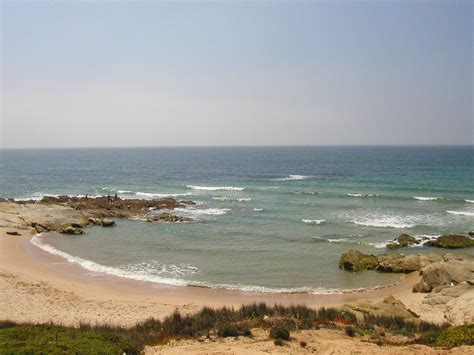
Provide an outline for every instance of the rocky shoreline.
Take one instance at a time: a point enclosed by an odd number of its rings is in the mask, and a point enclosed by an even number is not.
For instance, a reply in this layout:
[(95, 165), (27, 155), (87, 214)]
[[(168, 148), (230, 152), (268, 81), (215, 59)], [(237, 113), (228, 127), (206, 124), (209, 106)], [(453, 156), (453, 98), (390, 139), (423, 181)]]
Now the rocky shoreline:
[(189, 222), (193, 220), (165, 212), (157, 215), (157, 211), (163, 210), (168, 211), (178, 208), (185, 208), (190, 205), (194, 205), (194, 201), (180, 201), (173, 198), (167, 198), (150, 200), (138, 199), (124, 199), (107, 196), (95, 197), (74, 197), (63, 195), (56, 197), (45, 197), (39, 201), (20, 201), (0, 199), (0, 227), (24, 229), (30, 229), (34, 233), (55, 231), (67, 234), (82, 234), (85, 227), (90, 224), (106, 227), (111, 227), (116, 223), (110, 218), (144, 219), (148, 222)]
[(406, 255), (393, 253), (389, 254), (373, 255), (364, 254), (356, 250), (350, 250), (340, 256), (339, 268), (349, 271), (374, 270), (381, 272), (408, 273), (416, 271), (420, 273), (421, 279), (413, 288), (412, 292), (429, 294), (423, 299), (422, 304), (440, 308), (444, 315), (445, 320), (453, 324), (462, 324), (474, 322), (474, 257), (467, 255), (454, 255), (449, 253), (442, 255), (432, 253), (422, 254), (412, 254)]

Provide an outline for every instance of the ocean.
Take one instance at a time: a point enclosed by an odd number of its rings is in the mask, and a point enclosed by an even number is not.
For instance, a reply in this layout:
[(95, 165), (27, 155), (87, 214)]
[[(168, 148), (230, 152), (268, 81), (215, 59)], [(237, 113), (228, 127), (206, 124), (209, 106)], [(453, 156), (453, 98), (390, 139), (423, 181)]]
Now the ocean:
[[(172, 213), (192, 217), (195, 222), (152, 224), (136, 220), (116, 220), (117, 226), (113, 228), (89, 227), (84, 235), (72, 236), (53, 233), (34, 238), (33, 242), (45, 249), (82, 265), (93, 273), (107, 273), (123, 277), (175, 285), (192, 285), (257, 292), (297, 292), (332, 293), (364, 287), (374, 287), (395, 282), (399, 276), (371, 271), (352, 273), (337, 269), (341, 253), (354, 248), (367, 253), (384, 253), (386, 242), (404, 233), (419, 237), (432, 238), (447, 233), (466, 233), (474, 229), (474, 170), (472, 146), (446, 147), (273, 147), (78, 149), (0, 150), (0, 198), (39, 199), (43, 196), (63, 194), (88, 196), (115, 194), (122, 198), (158, 198), (167, 196), (195, 201), (196, 205)], [(446, 251), (420, 246), (399, 250), (405, 253)], [(471, 248), (462, 253), (474, 253)]]

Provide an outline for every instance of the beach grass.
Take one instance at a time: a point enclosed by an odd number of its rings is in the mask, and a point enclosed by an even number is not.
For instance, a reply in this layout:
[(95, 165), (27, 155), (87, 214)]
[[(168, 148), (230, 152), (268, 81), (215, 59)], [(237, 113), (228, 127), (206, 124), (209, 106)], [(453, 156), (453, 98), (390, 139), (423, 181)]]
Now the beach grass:
[(269, 330), (269, 339), (290, 341), (290, 331), (324, 327), (340, 329), (341, 333), (351, 337), (373, 331), (374, 327), (399, 334), (420, 334), (418, 343), (449, 347), (465, 344), (473, 344), (473, 325), (462, 328), (436, 324), (417, 320), (408, 320), (400, 317), (364, 315), (363, 319), (358, 319), (354, 313), (335, 308), (312, 309), (305, 306), (271, 306), (262, 303), (258, 304), (244, 305), (237, 309), (226, 307), (216, 309), (205, 307), (196, 313), (184, 315), (177, 311), (162, 320), (151, 318), (128, 328), (106, 325), (80, 324), (77, 328), (53, 324), (19, 324), (7, 321), (0, 322), (0, 348), (4, 354), (29, 353), (67, 354), (72, 353), (139, 354), (146, 345), (166, 344), (169, 340), (184, 338), (195, 339), (203, 337), (227, 337), (252, 336), (251, 328), (263, 328)]

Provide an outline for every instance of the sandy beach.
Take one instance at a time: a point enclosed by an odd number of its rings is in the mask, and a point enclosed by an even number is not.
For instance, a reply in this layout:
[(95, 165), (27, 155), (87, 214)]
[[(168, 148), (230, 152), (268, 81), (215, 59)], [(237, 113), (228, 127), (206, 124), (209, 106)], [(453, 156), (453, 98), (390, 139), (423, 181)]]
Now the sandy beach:
[(126, 326), (130, 326), (151, 316), (160, 318), (169, 314), (176, 309), (185, 313), (195, 311), (204, 305), (218, 307), (223, 305), (237, 307), (243, 303), (266, 302), (270, 304), (303, 304), (313, 307), (340, 305), (360, 299), (380, 300), (390, 295), (400, 299), (407, 305), (419, 304), (424, 295), (411, 293), (412, 286), (419, 281), (419, 276), (415, 273), (402, 277), (398, 284), (370, 291), (330, 295), (249, 293), (245, 292), (191, 287), (160, 285), (153, 283), (137, 281), (103, 274), (92, 273), (75, 264), (70, 263), (61, 257), (50, 254), (31, 244), (30, 240), (32, 236), (28, 230), (17, 230), (22, 236), (12, 236), (6, 234), (7, 229), (0, 230), (0, 268), (2, 299), (0, 312), (3, 318), (21, 322), (55, 322), (70, 325), (76, 325), (81, 322), (100, 323), (109, 323)]

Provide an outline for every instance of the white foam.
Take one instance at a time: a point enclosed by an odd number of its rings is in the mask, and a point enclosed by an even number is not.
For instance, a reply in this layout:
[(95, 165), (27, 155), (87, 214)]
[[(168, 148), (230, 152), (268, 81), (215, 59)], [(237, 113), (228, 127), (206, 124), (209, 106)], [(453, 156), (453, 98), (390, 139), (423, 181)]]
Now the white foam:
[(413, 198), (417, 200), (424, 201), (432, 201), (437, 200), (440, 198), (438, 197), (424, 197), (414, 196)]
[(246, 188), (240, 187), (234, 187), (230, 186), (224, 187), (201, 186), (191, 185), (186, 185), (186, 188), (195, 190), (214, 191), (242, 191)]
[(348, 193), (345, 195), (353, 197), (377, 197), (381, 195), (377, 194), (370, 194), (354, 193)]
[(274, 181), (285, 181), (302, 180), (309, 179), (313, 177), (314, 176), (298, 175), (288, 175), (287, 177), (274, 179)]
[[(15, 198), (14, 200), (17, 201), (27, 201), (31, 200), (36, 201), (40, 201), (45, 197), (53, 197), (57, 198), (60, 196), (76, 197), (79, 198), (85, 197), (85, 195), (81, 194), (54, 194), (38, 192), (34, 192), (31, 196)], [(92, 196), (88, 195), (88, 197), (93, 198), (99, 196)]]
[(465, 199), (465, 202), (470, 203), (474, 203), (474, 200)]
[(307, 224), (314, 224), (318, 225), (323, 223), (326, 222), (326, 221), (322, 219), (320, 220), (314, 220), (306, 219), (302, 219), (302, 223), (303, 222)]
[(196, 194), (190, 193), (154, 193), (140, 192), (136, 192), (135, 195), (149, 198), (158, 198), (171, 197), (190, 196), (194, 195)]
[(299, 195), (315, 195), (320, 194), (319, 192), (309, 191), (292, 191), (292, 193)]
[(347, 193), (348, 196), (357, 197), (361, 197), (364, 195), (360, 193)]
[(231, 201), (244, 202), (248, 202), (252, 200), (251, 198), (241, 198), (227, 197), (223, 196), (225, 197), (211, 197), (215, 200), (220, 201)]
[(34, 245), (49, 253), (62, 257), (69, 262), (77, 264), (87, 270), (97, 273), (109, 274), (114, 276), (143, 281), (147, 281), (180, 286), (188, 285), (188, 282), (184, 280), (176, 278), (163, 277), (147, 273), (142, 271), (142, 272), (131, 271), (118, 268), (101, 265), (92, 261), (73, 256), (65, 252), (61, 251), (50, 245), (42, 243), (41, 233), (33, 236), (30, 242)]
[[(100, 274), (104, 274), (141, 281), (145, 281), (176, 286), (194, 286), (205, 287), (215, 289), (223, 289), (247, 292), (264, 293), (299, 293), (322, 294), (338, 294), (359, 292), (372, 289), (376, 289), (387, 286), (378, 286), (370, 288), (346, 289), (330, 289), (321, 287), (315, 288), (311, 287), (277, 288), (239, 284), (214, 284), (201, 281), (196, 281), (181, 279), (177, 277), (197, 274), (200, 270), (196, 267), (182, 264), (178, 265), (170, 264), (161, 264), (157, 262), (128, 264), (117, 267), (110, 267), (99, 264), (92, 261), (73, 256), (65, 252), (61, 251), (50, 245), (42, 242), (41, 234), (37, 234), (29, 241), (34, 245), (51, 254), (59, 256), (69, 262), (77, 264), (87, 270)], [(160, 275), (162, 273), (177, 276), (175, 277), (164, 277)]]
[(177, 208), (173, 211), (180, 212), (185, 214), (194, 215), (223, 215), (232, 210), (228, 208), (219, 209), (219, 208), (196, 209), (187, 208)]
[(455, 215), (468, 216), (472, 217), (473, 215), (474, 217), (474, 211), (452, 211), (448, 210), (447, 213)]
[(262, 212), (265, 210), (262, 208), (253, 208), (253, 211), (258, 212)]
[(390, 228), (412, 228), (416, 226), (416, 223), (410, 222), (405, 220), (405, 222), (402, 217), (398, 216), (384, 215), (386, 216), (378, 216), (376, 217), (353, 220), (351, 222), (357, 225), (369, 227)]

